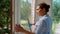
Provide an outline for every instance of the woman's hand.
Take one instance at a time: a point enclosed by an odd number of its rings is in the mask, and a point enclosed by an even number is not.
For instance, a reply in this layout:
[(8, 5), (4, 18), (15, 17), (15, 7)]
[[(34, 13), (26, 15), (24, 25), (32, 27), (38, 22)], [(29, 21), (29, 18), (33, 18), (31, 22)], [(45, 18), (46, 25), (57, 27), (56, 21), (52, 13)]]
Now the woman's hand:
[(24, 30), (19, 24), (15, 24), (14, 30), (17, 32), (23, 32)]
[(14, 28), (16, 32), (24, 32), (26, 34), (34, 34), (34, 33), (24, 30), (20, 25), (16, 24)]

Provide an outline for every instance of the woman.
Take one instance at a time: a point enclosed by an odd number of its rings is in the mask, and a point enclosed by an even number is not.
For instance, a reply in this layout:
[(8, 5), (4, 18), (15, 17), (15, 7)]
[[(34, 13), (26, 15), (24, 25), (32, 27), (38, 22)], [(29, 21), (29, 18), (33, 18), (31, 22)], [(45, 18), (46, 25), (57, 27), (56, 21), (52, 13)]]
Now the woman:
[(39, 17), (38, 21), (36, 22), (34, 26), (35, 26), (35, 28), (34, 32), (30, 32), (25, 30), (19, 25), (16, 24), (15, 29), (16, 32), (23, 32), (27, 34), (51, 34), (52, 22), (52, 21), (51, 17), (47, 14), (49, 10), (50, 6), (51, 5), (47, 5), (46, 3), (42, 3), (38, 4), (38, 5), (36, 9), (36, 11)]

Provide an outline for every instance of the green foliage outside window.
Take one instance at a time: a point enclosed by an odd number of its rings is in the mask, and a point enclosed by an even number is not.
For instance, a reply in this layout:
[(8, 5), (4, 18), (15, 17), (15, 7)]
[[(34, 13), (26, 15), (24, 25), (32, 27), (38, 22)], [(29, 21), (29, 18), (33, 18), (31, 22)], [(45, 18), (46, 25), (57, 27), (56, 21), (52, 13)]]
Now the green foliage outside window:
[(55, 24), (59, 24), (60, 22), (60, 0), (52, 0), (52, 17), (53, 21), (52, 24), (52, 34), (54, 34)]
[(10, 27), (9, 29), (10, 23), (10, 0), (0, 0), (0, 34), (5, 34), (6, 33), (10, 34)]

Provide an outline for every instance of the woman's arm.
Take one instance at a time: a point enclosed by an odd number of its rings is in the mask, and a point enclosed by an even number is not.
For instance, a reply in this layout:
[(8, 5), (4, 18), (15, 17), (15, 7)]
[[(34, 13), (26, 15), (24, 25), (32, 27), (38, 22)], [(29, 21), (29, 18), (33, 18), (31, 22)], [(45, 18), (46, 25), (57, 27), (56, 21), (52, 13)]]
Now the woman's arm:
[(26, 34), (34, 34), (34, 33), (27, 31), (21, 27), (21, 26), (16, 24), (15, 29), (16, 32), (22, 32)]
[(25, 30), (24, 30), (24, 33), (27, 34), (36, 34)]

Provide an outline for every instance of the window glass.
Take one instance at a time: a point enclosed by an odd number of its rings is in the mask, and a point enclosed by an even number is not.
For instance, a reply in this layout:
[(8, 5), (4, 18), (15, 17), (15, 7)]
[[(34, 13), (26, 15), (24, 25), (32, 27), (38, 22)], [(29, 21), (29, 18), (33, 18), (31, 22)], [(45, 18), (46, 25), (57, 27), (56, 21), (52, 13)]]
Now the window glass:
[(31, 4), (32, 0), (21, 0), (20, 12), (21, 16), (20, 14), (21, 18), (20, 17), (21, 21), (20, 19), (21, 23), (21, 24), (23, 28), (29, 31), (30, 31), (30, 28), (28, 23), (30, 23), (31, 17)]

